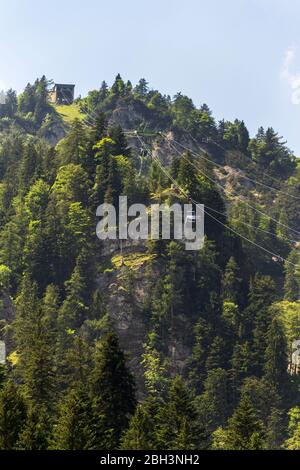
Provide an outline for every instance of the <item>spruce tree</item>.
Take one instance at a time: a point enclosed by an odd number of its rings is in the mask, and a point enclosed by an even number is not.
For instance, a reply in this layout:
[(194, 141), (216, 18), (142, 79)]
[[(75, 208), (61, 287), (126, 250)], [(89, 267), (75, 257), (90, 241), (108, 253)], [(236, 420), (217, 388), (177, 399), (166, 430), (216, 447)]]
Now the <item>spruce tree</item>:
[(75, 389), (70, 389), (60, 407), (58, 421), (54, 429), (54, 443), (53, 448), (61, 450), (92, 450), (95, 446), (95, 435), (92, 416), (91, 403), (87, 394), (79, 383)]
[(285, 442), (284, 445), (285, 449), (290, 450), (300, 450), (300, 409), (299, 407), (295, 407), (291, 409), (290, 409), (288, 414), (289, 416), (288, 433), (288, 437)]
[(226, 448), (234, 450), (258, 450), (264, 448), (264, 441), (263, 426), (257, 415), (257, 413), (250, 400), (246, 395), (241, 400), (233, 415), (229, 420), (226, 436)]
[(157, 418), (157, 423), (155, 431), (156, 441), (156, 448), (162, 450), (176, 450), (179, 443), (186, 445), (188, 449), (199, 448), (203, 442), (203, 429), (199, 428), (197, 420), (197, 413), (190, 390), (186, 386), (181, 376), (176, 376), (171, 383), (165, 405), (160, 408)]
[(48, 448), (50, 437), (50, 430), (51, 430), (49, 417), (45, 409), (38, 407), (33, 406), (29, 409), (23, 429), (19, 436), (18, 443), (18, 449), (25, 450), (45, 450)]
[(125, 135), (120, 125), (109, 129), (109, 136), (113, 141), (114, 142), (113, 149), (113, 154), (116, 156), (122, 155), (127, 157), (131, 157), (131, 152), (129, 147), (128, 146), (127, 140)]
[(250, 283), (249, 300), (249, 304), (243, 313), (244, 330), (244, 335), (247, 339), (252, 337), (252, 346), (251, 348), (253, 356), (252, 370), (255, 375), (262, 375), (264, 363), (264, 355), (267, 344), (267, 331), (272, 320), (272, 316), (269, 307), (276, 298), (276, 290), (274, 282), (270, 276), (264, 276), (256, 274)]
[[(115, 449), (118, 445), (122, 434), (129, 424), (130, 418), (134, 412), (136, 403), (135, 398), (135, 388), (132, 376), (127, 367), (124, 354), (120, 349), (117, 335), (111, 330), (101, 341), (97, 346), (94, 358), (94, 367), (91, 376), (91, 392), (93, 407), (94, 418), (96, 427), (96, 438), (97, 448), (102, 448), (103, 442), (103, 425), (106, 430), (111, 430), (111, 436), (107, 444), (109, 449)], [(102, 424), (98, 428), (98, 422)]]
[(154, 430), (153, 417), (149, 412), (151, 410), (147, 403), (143, 403), (137, 406), (135, 413), (131, 419), (129, 427), (125, 432), (122, 437), (120, 446), (122, 450), (149, 450), (154, 449)]
[(14, 324), (15, 328), (15, 337), (19, 359), (17, 366), (17, 373), (22, 377), (24, 392), (29, 401), (36, 405), (43, 406), (47, 409), (51, 408), (53, 403), (55, 386), (55, 345), (53, 342), (53, 332), (50, 328), (49, 322), (45, 321), (42, 305), (37, 294), (37, 287), (35, 283), (31, 283), (28, 277), (24, 277), (21, 291), (16, 301), (17, 307), (17, 317)]
[(199, 419), (203, 426), (209, 431), (213, 431), (216, 427), (225, 425), (229, 416), (231, 410), (230, 403), (230, 390), (228, 376), (227, 372), (223, 369), (214, 369), (209, 372), (204, 384), (204, 393), (196, 398), (196, 402), (199, 415)]
[(0, 449), (5, 450), (12, 450), (17, 447), (20, 435), (24, 427), (26, 419), (26, 405), (24, 400), (19, 391), (19, 388), (12, 381), (8, 381), (5, 385), (0, 394)]
[(299, 300), (300, 296), (300, 270), (299, 255), (297, 250), (292, 250), (287, 259), (288, 263), (285, 264), (285, 275), (284, 292), (284, 296), (287, 301), (293, 302)]
[(267, 345), (264, 358), (264, 371), (267, 382), (275, 387), (281, 393), (287, 392), (288, 378), (287, 368), (288, 364), (287, 345), (285, 336), (282, 325), (278, 319), (274, 318), (268, 329), (267, 336)]
[(222, 281), (222, 295), (224, 300), (232, 302), (235, 304), (239, 304), (241, 299), (241, 279), (239, 276), (239, 268), (234, 258), (232, 256), (228, 262), (226, 266)]

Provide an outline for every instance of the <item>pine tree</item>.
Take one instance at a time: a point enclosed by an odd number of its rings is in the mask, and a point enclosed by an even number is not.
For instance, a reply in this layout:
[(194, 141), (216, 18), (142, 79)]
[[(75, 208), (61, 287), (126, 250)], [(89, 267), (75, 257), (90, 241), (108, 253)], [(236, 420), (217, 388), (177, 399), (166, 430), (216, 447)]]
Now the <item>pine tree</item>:
[(270, 276), (264, 276), (258, 274), (257, 273), (250, 283), (249, 304), (243, 313), (243, 319), (245, 330), (244, 335), (247, 339), (252, 336), (253, 372), (256, 375), (261, 375), (263, 371), (264, 357), (266, 346), (267, 331), (272, 319), (269, 307), (276, 298), (276, 290), (274, 282)]
[(277, 450), (281, 448), (283, 442), (283, 438), (285, 434), (285, 422), (284, 411), (275, 407), (273, 407), (270, 415), (269, 415), (267, 424), (265, 437), (266, 443), (266, 448), (269, 450)]
[(234, 258), (231, 256), (226, 266), (222, 281), (222, 295), (224, 300), (232, 302), (239, 305), (241, 298), (241, 279), (239, 276), (239, 268)]
[(248, 148), (249, 142), (249, 133), (244, 123), (244, 121), (236, 121), (237, 123), (238, 146), (241, 151), (246, 152)]
[(287, 259), (288, 263), (285, 264), (285, 274), (284, 293), (285, 299), (291, 302), (299, 300), (300, 296), (300, 270), (299, 255), (297, 250), (292, 250)]
[(241, 400), (239, 405), (232, 416), (229, 420), (226, 436), (226, 448), (234, 450), (258, 450), (264, 448), (264, 443), (263, 426), (257, 415), (256, 411), (248, 397), (244, 396)]
[(284, 444), (285, 449), (292, 450), (300, 450), (300, 407), (296, 407), (289, 410), (289, 424), (288, 426), (289, 436), (286, 440)]
[(101, 86), (99, 92), (99, 100), (102, 101), (106, 99), (108, 95), (108, 87), (106, 82), (104, 81), (102, 81)]
[(24, 153), (20, 167), (19, 174), (19, 186), (21, 194), (26, 193), (30, 186), (33, 182), (38, 176), (39, 164), (39, 159), (37, 151), (35, 146), (32, 140), (29, 140), (27, 144), (24, 149)]
[(16, 385), (12, 381), (8, 381), (5, 385), (0, 394), (0, 449), (5, 450), (12, 450), (16, 448), (19, 440), (20, 434), (25, 424), (26, 416), (26, 407), (25, 402)]
[(265, 376), (268, 383), (273, 385), (279, 392), (287, 392), (288, 378), (287, 368), (288, 364), (286, 339), (283, 330), (283, 328), (278, 319), (274, 318), (268, 329), (267, 336), (267, 348), (266, 346), (264, 361), (265, 359), (264, 368)]
[(203, 389), (203, 385), (206, 375), (206, 369), (205, 365), (207, 353), (207, 350), (211, 342), (212, 336), (212, 327), (207, 320), (201, 318), (196, 324), (194, 328), (194, 342), (191, 360), (190, 363), (189, 380), (191, 384), (199, 394)]
[(190, 152), (187, 152), (184, 156), (184, 158), (181, 158), (178, 171), (178, 178), (177, 182), (188, 192), (190, 196), (197, 200), (200, 200), (201, 191), (200, 188), (200, 183), (198, 178), (196, 172), (193, 171), (192, 166), (193, 162), (193, 158)]
[(155, 433), (157, 443), (155, 448), (162, 450), (177, 450), (177, 445), (185, 445), (189, 449), (199, 448), (203, 440), (203, 429), (199, 429), (197, 421), (197, 412), (190, 392), (186, 386), (183, 380), (180, 376), (176, 376), (171, 383), (165, 405), (161, 407), (157, 417), (157, 423)]
[(143, 78), (141, 78), (136, 86), (135, 85), (134, 92), (143, 99), (147, 96), (148, 90), (148, 82)]
[(135, 413), (131, 419), (129, 427), (125, 432), (121, 440), (121, 450), (149, 450), (154, 449), (154, 428), (153, 417), (150, 413), (151, 409), (147, 402), (141, 404), (137, 406)]
[(125, 85), (123, 79), (122, 79), (120, 74), (117, 74), (115, 81), (112, 86), (111, 89), (111, 93), (116, 96), (119, 97), (124, 96), (125, 92)]
[(214, 369), (209, 372), (204, 384), (204, 393), (196, 399), (197, 408), (199, 415), (199, 419), (203, 426), (209, 431), (213, 431), (216, 427), (225, 425), (229, 416), (230, 410), (230, 399), (229, 401), (230, 393), (229, 384), (227, 372), (223, 369)]
[(105, 137), (107, 129), (107, 121), (104, 113), (99, 113), (95, 119), (95, 122), (88, 137), (87, 149), (86, 156), (82, 164), (91, 179), (95, 176), (97, 161), (95, 157), (97, 151), (96, 144), (102, 140)]
[(91, 259), (91, 256), (86, 249), (83, 249), (77, 258), (75, 267), (70, 279), (65, 283), (66, 297), (59, 311), (58, 317), (59, 339), (59, 347), (62, 354), (64, 354), (64, 350), (70, 339), (70, 334), (73, 330), (75, 332), (80, 328), (84, 321), (89, 318), (89, 308), (92, 301), (92, 295), (94, 284), (94, 260)]
[(55, 345), (53, 342), (53, 332), (49, 327), (49, 323), (45, 320), (41, 303), (38, 298), (36, 284), (32, 284), (29, 279), (25, 277), (22, 285), (22, 289), (17, 299), (17, 317), (15, 321), (15, 337), (17, 344), (19, 358), (17, 370), (23, 381), (24, 392), (29, 401), (36, 405), (43, 406), (47, 409), (51, 408), (53, 403), (55, 386)]
[(35, 407), (31, 407), (28, 412), (24, 426), (23, 430), (20, 434), (18, 442), (18, 449), (27, 450), (47, 450), (50, 438), (50, 425), (48, 415), (44, 409)]
[(60, 149), (60, 153), (61, 163), (65, 165), (68, 164), (84, 164), (85, 159), (88, 146), (88, 138), (87, 133), (83, 124), (79, 119), (75, 119), (73, 122), (70, 130), (66, 137), (59, 143)]
[[(111, 330), (102, 340), (97, 346), (94, 359), (94, 367), (91, 376), (91, 391), (92, 395), (94, 419), (96, 424), (96, 443), (99, 449), (103, 444), (103, 428), (112, 432), (108, 443), (109, 449), (114, 449), (118, 446), (120, 438), (123, 432), (128, 426), (130, 418), (135, 409), (135, 389), (133, 379), (131, 374), (127, 368), (124, 354), (120, 349), (117, 335)], [(101, 422), (100, 428), (97, 427), (97, 422)]]
[(249, 343), (247, 342), (241, 343), (237, 342), (234, 347), (231, 359), (231, 366), (230, 373), (232, 386), (233, 396), (234, 403), (239, 395), (240, 388), (244, 379), (250, 374), (252, 362), (252, 355)]
[(75, 389), (70, 389), (60, 408), (58, 422), (54, 429), (54, 443), (53, 448), (61, 450), (89, 450), (95, 448), (95, 436), (91, 411), (91, 403), (86, 393), (79, 384)]
[(206, 362), (206, 370), (209, 371), (214, 369), (223, 368), (226, 366), (226, 354), (225, 356), (226, 347), (225, 340), (220, 336), (216, 336), (213, 340), (209, 349)]
[(125, 135), (120, 125), (109, 129), (109, 136), (113, 141), (114, 142), (113, 149), (113, 154), (116, 156), (122, 155), (127, 157), (131, 157), (131, 152), (129, 147), (128, 146), (127, 140)]

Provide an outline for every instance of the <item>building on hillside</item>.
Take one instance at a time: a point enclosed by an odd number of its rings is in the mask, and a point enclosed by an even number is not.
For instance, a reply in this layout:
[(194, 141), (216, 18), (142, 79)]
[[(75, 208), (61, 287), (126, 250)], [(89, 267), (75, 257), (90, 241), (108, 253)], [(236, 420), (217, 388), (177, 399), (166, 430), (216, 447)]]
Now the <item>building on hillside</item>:
[(52, 103), (60, 105), (65, 105), (72, 104), (74, 100), (74, 97), (75, 85), (71, 84), (54, 84), (53, 88), (49, 92), (49, 101)]

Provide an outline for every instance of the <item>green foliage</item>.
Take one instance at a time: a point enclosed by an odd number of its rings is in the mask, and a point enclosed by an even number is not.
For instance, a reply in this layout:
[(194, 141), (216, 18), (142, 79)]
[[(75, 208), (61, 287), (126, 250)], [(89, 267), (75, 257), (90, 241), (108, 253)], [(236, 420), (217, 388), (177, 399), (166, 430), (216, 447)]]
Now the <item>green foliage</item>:
[(239, 450), (258, 450), (264, 448), (264, 442), (263, 427), (261, 422), (258, 418), (255, 410), (248, 397), (244, 397), (241, 401), (238, 407), (231, 418), (229, 419), (228, 428), (225, 430), (220, 429), (214, 434), (212, 448), (214, 449)]
[[(215, 449), (270, 449), (299, 448), (299, 379), (287, 374), (287, 358), (291, 356), (293, 340), (299, 340), (299, 246), (291, 240), (300, 229), (297, 198), (300, 190), (300, 170), (291, 151), (273, 129), (261, 129), (252, 140), (243, 121), (222, 121), (217, 124), (207, 104), (198, 108), (189, 97), (178, 93), (172, 98), (150, 88), (144, 78), (135, 87), (118, 74), (111, 88), (105, 82), (69, 107), (55, 107), (48, 102), (49, 81), (44, 77), (27, 86), (21, 96), (9, 89), (4, 106), (0, 104), (0, 338), (7, 346), (8, 364), (0, 369), (0, 448), (6, 449), (40, 450), (49, 449), (103, 449), (196, 450), (210, 447)], [(128, 195), (128, 203), (187, 203), (192, 198), (206, 205), (205, 246), (198, 252), (187, 252), (180, 240), (157, 240), (132, 244), (124, 242), (121, 254), (115, 243), (104, 245), (95, 238), (95, 208), (104, 201), (117, 205), (120, 195)], [(181, 194), (151, 155), (152, 150), (187, 195)], [(172, 156), (175, 141), (193, 150), (201, 148), (199, 158), (192, 151)], [(284, 264), (258, 249), (257, 244), (288, 259)], [(151, 152), (141, 152), (140, 141), (128, 131), (138, 130)], [(279, 195), (264, 186), (244, 181), (242, 174), (280, 190)], [(212, 181), (218, 179), (226, 186), (224, 195)], [(214, 166), (213, 161), (235, 169), (228, 172)], [(231, 234), (225, 224), (255, 244)], [(139, 402), (137, 408), (133, 375), (136, 380)], [(290, 408), (290, 425), (288, 431), (285, 417)]]
[(297, 250), (292, 250), (287, 259), (287, 262), (285, 266), (285, 282), (284, 287), (285, 299), (291, 302), (299, 300), (300, 296), (300, 272), (299, 255)]
[(289, 436), (287, 440), (285, 442), (285, 448), (289, 450), (299, 450), (300, 448), (300, 407), (296, 407), (289, 410), (289, 424), (288, 428), (289, 432)]
[(162, 406), (158, 413), (155, 434), (157, 442), (157, 448), (163, 450), (191, 450), (201, 445), (203, 437), (203, 430), (198, 426), (197, 419), (197, 414), (190, 391), (186, 387), (183, 380), (180, 376), (176, 376), (171, 383), (165, 405)]
[(18, 449), (30, 451), (45, 450), (47, 449), (49, 444), (50, 434), (49, 422), (48, 417), (44, 410), (40, 408), (31, 408), (28, 412), (24, 426), (24, 427), (19, 437), (18, 445)]
[(16, 449), (20, 435), (25, 423), (26, 415), (26, 406), (23, 398), (20, 393), (19, 388), (10, 381), (5, 384), (5, 385), (0, 394), (0, 449), (5, 450), (11, 450)]
[(59, 418), (54, 431), (54, 437), (55, 439), (54, 448), (60, 450), (90, 450), (95, 448), (95, 434), (93, 429), (91, 409), (91, 404), (87, 395), (81, 386), (75, 389), (71, 389), (65, 398), (60, 408)]
[(228, 261), (223, 277), (222, 284), (223, 296), (224, 300), (237, 304), (239, 302), (241, 294), (241, 279), (239, 276), (239, 268), (236, 262), (232, 256)]
[(124, 450), (150, 450), (155, 448), (154, 439), (154, 421), (153, 414), (151, 414), (152, 410), (151, 402), (146, 402), (142, 404), (137, 406), (135, 413), (131, 419), (129, 427), (122, 437), (120, 449)]
[(285, 142), (281, 142), (281, 137), (278, 137), (278, 133), (275, 132), (273, 128), (268, 128), (265, 132), (263, 128), (260, 128), (255, 139), (250, 142), (249, 147), (253, 158), (258, 164), (272, 172), (278, 174), (283, 173), (283, 175), (289, 175), (295, 168), (295, 159), (289, 150), (285, 145)]
[[(136, 403), (135, 398), (135, 389), (133, 379), (131, 374), (127, 368), (123, 352), (119, 349), (118, 339), (115, 333), (109, 332), (101, 341), (96, 349), (94, 360), (94, 367), (91, 376), (91, 391), (93, 412), (94, 416), (96, 429), (96, 444), (99, 449), (105, 444), (110, 449), (114, 449), (119, 443), (122, 432), (128, 427), (130, 417), (134, 412)], [(110, 434), (108, 439), (105, 433), (109, 431)]]

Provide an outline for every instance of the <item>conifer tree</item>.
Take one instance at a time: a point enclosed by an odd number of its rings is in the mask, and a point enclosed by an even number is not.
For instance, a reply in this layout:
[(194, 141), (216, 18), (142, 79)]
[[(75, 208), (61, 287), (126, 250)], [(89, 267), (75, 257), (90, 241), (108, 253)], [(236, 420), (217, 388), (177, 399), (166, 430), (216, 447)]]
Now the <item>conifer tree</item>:
[(89, 316), (89, 307), (92, 300), (92, 294), (94, 282), (94, 268), (93, 261), (87, 250), (83, 249), (78, 256), (75, 267), (70, 279), (65, 283), (66, 297), (59, 312), (58, 321), (61, 337), (61, 348), (64, 349), (65, 341), (67, 341), (66, 333), (67, 334), (69, 330), (77, 330)]
[(212, 333), (212, 327), (207, 320), (201, 318), (196, 324), (194, 328), (194, 342), (191, 360), (190, 363), (189, 379), (191, 384), (195, 389), (199, 394), (203, 389), (204, 380), (206, 376), (206, 369), (205, 365), (206, 357), (206, 352), (211, 341)]
[(109, 129), (109, 137), (113, 140), (114, 144), (113, 147), (113, 151), (115, 156), (122, 155), (127, 157), (131, 157), (131, 152), (129, 147), (128, 146), (127, 140), (121, 126), (117, 126)]
[(165, 405), (160, 408), (157, 419), (157, 423), (155, 433), (157, 443), (156, 448), (163, 450), (176, 450), (179, 443), (186, 445), (188, 449), (198, 448), (203, 442), (203, 429), (199, 429), (197, 421), (197, 414), (191, 393), (187, 388), (183, 380), (180, 376), (176, 376), (171, 383)]
[(149, 450), (154, 449), (154, 428), (153, 417), (149, 412), (151, 409), (146, 402), (141, 404), (137, 406), (135, 413), (131, 419), (129, 427), (125, 432), (121, 440), (121, 450)]
[(75, 119), (72, 124), (70, 132), (67, 135), (64, 140), (59, 143), (60, 148), (60, 152), (61, 163), (65, 165), (68, 164), (82, 164), (84, 163), (88, 145), (88, 137), (85, 129), (83, 123), (79, 119)]
[(285, 442), (284, 445), (285, 449), (290, 450), (300, 450), (300, 409), (299, 407), (295, 407), (291, 409), (290, 409), (288, 414), (289, 416), (288, 433), (288, 437)]
[(0, 394), (0, 449), (5, 450), (12, 450), (17, 447), (20, 434), (24, 427), (26, 418), (26, 407), (25, 402), (16, 385), (12, 381), (8, 381), (5, 385)]
[(272, 319), (269, 307), (276, 298), (276, 293), (275, 284), (270, 276), (264, 276), (256, 274), (250, 284), (249, 303), (243, 314), (244, 319), (245, 335), (247, 339), (252, 336), (253, 370), (254, 375), (261, 375), (263, 371), (264, 357), (266, 346), (267, 331)]
[(95, 176), (97, 161), (95, 157), (97, 151), (96, 144), (102, 140), (105, 137), (107, 129), (107, 121), (104, 113), (100, 113), (96, 116), (94, 124), (92, 128), (88, 137), (86, 156), (82, 163), (83, 166), (86, 171), (91, 179)]
[(123, 79), (122, 79), (120, 74), (117, 74), (115, 81), (111, 88), (111, 93), (118, 97), (120, 97), (124, 95), (125, 91), (125, 85)]
[(286, 339), (281, 325), (278, 319), (274, 318), (268, 329), (267, 336), (267, 348), (266, 346), (264, 361), (265, 359), (264, 367), (265, 377), (268, 383), (273, 385), (279, 392), (287, 392), (288, 378), (287, 368), (288, 364), (287, 357), (287, 348)]
[(237, 342), (234, 347), (231, 359), (231, 366), (230, 373), (232, 385), (233, 398), (234, 403), (239, 395), (240, 388), (244, 379), (250, 374), (252, 362), (252, 354), (249, 343), (247, 341), (242, 343)]
[(178, 180), (177, 180), (181, 187), (185, 189), (193, 199), (200, 200), (200, 183), (196, 172), (194, 172), (191, 163), (193, 164), (193, 158), (190, 152), (187, 152), (184, 156), (182, 159), (181, 157), (178, 172)]
[(58, 422), (54, 429), (54, 448), (61, 450), (92, 450), (95, 446), (95, 436), (91, 411), (91, 404), (87, 395), (80, 383), (75, 389), (70, 389), (60, 407)]
[(213, 340), (210, 346), (208, 356), (207, 354), (206, 367), (207, 371), (220, 368), (224, 368), (226, 365), (227, 360), (225, 352), (226, 351), (226, 347), (225, 340), (220, 336), (216, 336)]
[(264, 439), (263, 426), (257, 415), (256, 411), (248, 397), (244, 395), (233, 415), (229, 420), (226, 436), (225, 444), (227, 449), (238, 450), (258, 450), (264, 448)]
[(223, 369), (214, 369), (209, 372), (204, 384), (204, 393), (196, 399), (197, 408), (199, 415), (199, 419), (203, 426), (209, 431), (213, 431), (216, 427), (225, 425), (229, 416), (231, 410), (230, 405), (230, 393), (229, 382), (227, 372)]
[(285, 264), (285, 276), (284, 291), (284, 295), (285, 299), (291, 302), (299, 300), (300, 296), (300, 270), (299, 255), (296, 250), (292, 250), (287, 259), (288, 263)]
[[(110, 438), (107, 444), (109, 449), (113, 449), (117, 447), (121, 436), (123, 432), (128, 426), (131, 415), (134, 413), (136, 403), (135, 398), (135, 388), (132, 376), (127, 368), (124, 354), (120, 349), (118, 339), (116, 333), (109, 331), (97, 346), (94, 359), (94, 367), (91, 376), (91, 392), (93, 407), (94, 418), (96, 429), (96, 442), (99, 449), (103, 443), (103, 427), (111, 432)], [(98, 425), (99, 421), (101, 425), (99, 429)]]
[(19, 436), (18, 445), (18, 449), (25, 450), (45, 450), (48, 448), (50, 437), (50, 425), (49, 418), (46, 411), (40, 407), (33, 406), (29, 409), (23, 429)]
[(25, 277), (22, 285), (22, 289), (17, 299), (17, 317), (15, 321), (15, 338), (17, 343), (19, 358), (17, 370), (23, 381), (25, 395), (33, 404), (43, 406), (48, 410), (53, 402), (53, 394), (55, 386), (55, 370), (54, 366), (55, 350), (55, 346), (52, 341), (53, 333), (49, 327), (49, 323), (45, 321), (42, 306), (38, 298), (36, 284), (32, 284), (29, 279)]
[(273, 407), (270, 415), (269, 415), (266, 427), (265, 439), (266, 441), (266, 448), (269, 450), (277, 450), (281, 448), (283, 443), (283, 439), (285, 435), (285, 421), (284, 410)]
[(241, 279), (239, 276), (239, 268), (234, 258), (231, 256), (226, 266), (222, 281), (222, 295), (224, 300), (232, 302), (239, 305), (241, 294)]
[(148, 82), (143, 78), (141, 78), (136, 86), (135, 85), (134, 92), (143, 99), (145, 98), (148, 92)]

